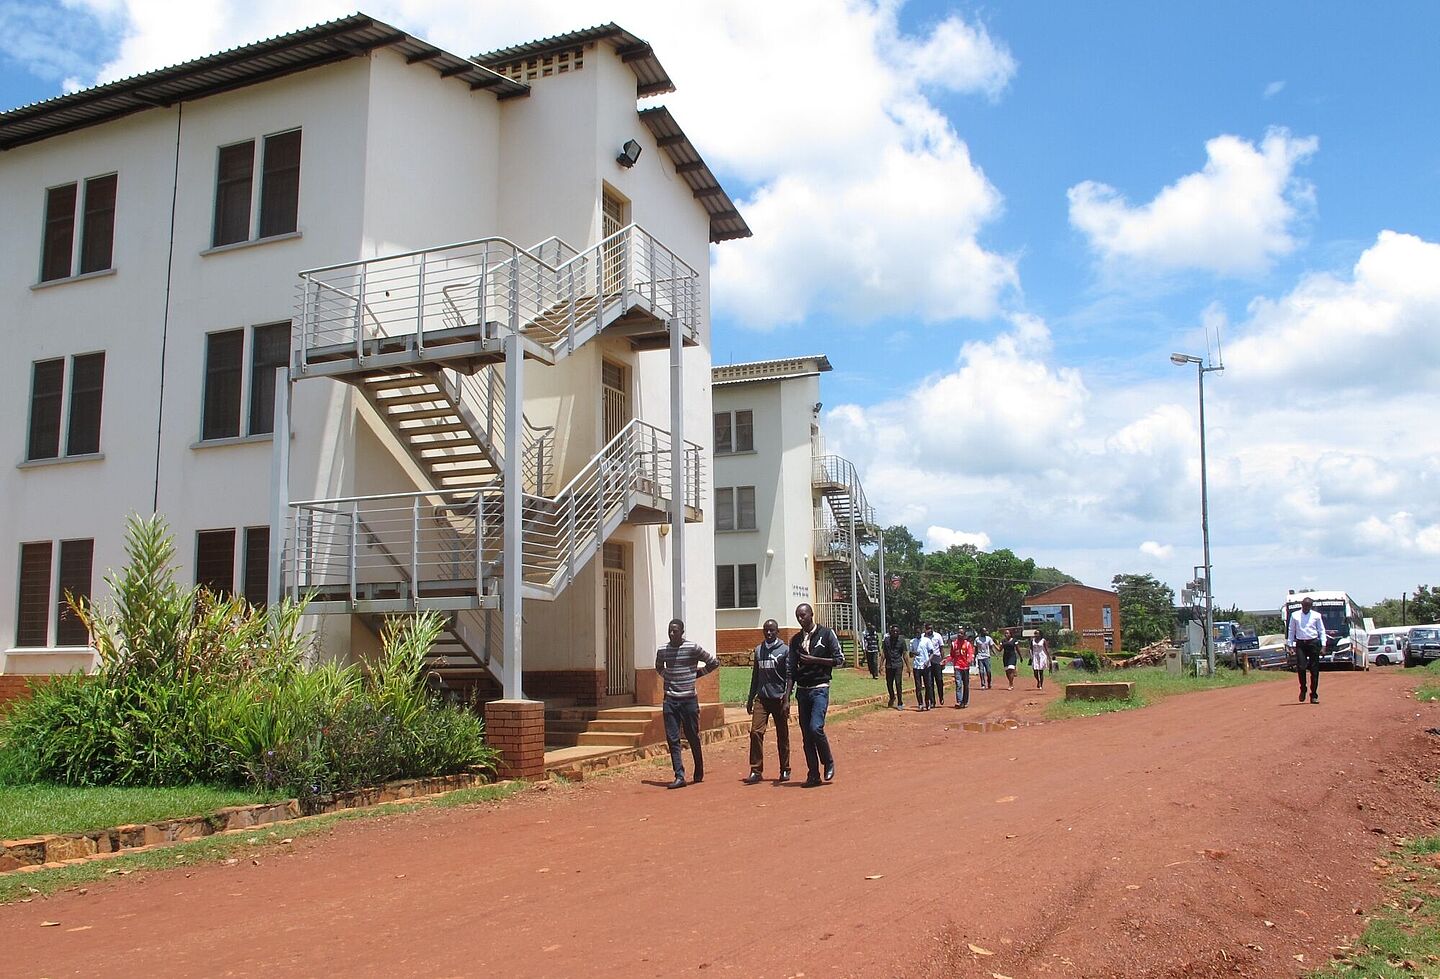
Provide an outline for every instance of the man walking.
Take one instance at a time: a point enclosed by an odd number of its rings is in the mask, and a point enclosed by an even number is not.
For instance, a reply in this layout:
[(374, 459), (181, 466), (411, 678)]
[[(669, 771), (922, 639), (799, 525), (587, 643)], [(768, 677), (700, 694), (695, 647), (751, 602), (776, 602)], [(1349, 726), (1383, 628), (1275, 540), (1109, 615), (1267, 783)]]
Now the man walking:
[(769, 618), (763, 625), (764, 640), (753, 650), (752, 675), (746, 706), (751, 715), (750, 744), (750, 773), (745, 780), (746, 784), (755, 784), (763, 780), (763, 750), (767, 725), (770, 719), (774, 718), (779, 767), (779, 782), (788, 782), (790, 778), (790, 751), (788, 726), (790, 689), (787, 670), (789, 653), (787, 644), (779, 638), (777, 621)]
[(873, 624), (868, 624), (864, 636), (864, 647), (867, 665), (873, 680), (879, 678), (878, 668), (879, 642), (877, 634)]
[(883, 649), (887, 682), (888, 706), (898, 710), (903, 710), (903, 684), (907, 644), (901, 635), (898, 625), (891, 625), (883, 642)]
[(993, 683), (993, 679), (991, 671), (991, 658), (995, 651), (996, 647), (994, 640), (988, 635), (988, 631), (982, 627), (979, 636), (974, 643), (977, 671), (981, 689), (989, 689)]
[(968, 708), (970, 688), (970, 676), (969, 671), (973, 661), (974, 651), (973, 646), (963, 628), (957, 630), (957, 634), (951, 644), (949, 659), (953, 667), (955, 679), (955, 709)]
[(796, 607), (795, 613), (800, 629), (790, 640), (787, 672), (794, 685), (803, 745), (807, 766), (807, 777), (804, 787), (813, 787), (821, 785), (820, 765), (824, 766), (824, 782), (832, 782), (834, 775), (834, 760), (824, 728), (832, 670), (845, 664), (843, 651), (834, 632), (827, 627), (815, 623), (813, 608), (806, 602)]
[(933, 704), (934, 697), (933, 682), (929, 668), (929, 652), (927, 647), (921, 647), (923, 636), (916, 636), (910, 640), (911, 667), (914, 680), (917, 711), (927, 711)]
[(674, 779), (666, 788), (677, 789), (686, 786), (686, 781), (680, 740), (682, 732), (690, 745), (694, 763), (693, 783), (703, 782), (704, 770), (699, 733), (699, 706), (695, 685), (698, 678), (718, 669), (719, 663), (714, 654), (684, 638), (684, 622), (673, 618), (668, 625), (668, 643), (657, 648), (655, 668), (662, 680), (664, 693), (662, 711), (667, 743), (671, 757)]
[(1309, 699), (1311, 704), (1318, 704), (1319, 659), (1326, 642), (1326, 630), (1322, 615), (1314, 610), (1312, 599), (1308, 596), (1301, 599), (1301, 608), (1291, 613), (1287, 628), (1287, 647), (1294, 651), (1299, 685), (1299, 701), (1303, 703), (1307, 695), (1306, 673), (1309, 673)]
[(934, 633), (927, 623), (922, 641), (922, 645), (929, 641), (929, 667), (934, 685), (935, 696), (932, 700), (932, 706), (937, 703), (943, 707), (944, 701), (943, 671), (947, 651), (946, 644), (940, 635)]

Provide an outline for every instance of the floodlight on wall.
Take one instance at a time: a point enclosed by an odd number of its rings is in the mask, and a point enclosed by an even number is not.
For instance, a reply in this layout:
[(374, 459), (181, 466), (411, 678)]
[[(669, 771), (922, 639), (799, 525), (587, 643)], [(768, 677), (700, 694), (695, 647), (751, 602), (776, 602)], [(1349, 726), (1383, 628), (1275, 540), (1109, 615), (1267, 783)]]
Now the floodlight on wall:
[(641, 155), (642, 147), (636, 140), (630, 139), (625, 142), (616, 158), (616, 162), (623, 168), (629, 169), (635, 165)]

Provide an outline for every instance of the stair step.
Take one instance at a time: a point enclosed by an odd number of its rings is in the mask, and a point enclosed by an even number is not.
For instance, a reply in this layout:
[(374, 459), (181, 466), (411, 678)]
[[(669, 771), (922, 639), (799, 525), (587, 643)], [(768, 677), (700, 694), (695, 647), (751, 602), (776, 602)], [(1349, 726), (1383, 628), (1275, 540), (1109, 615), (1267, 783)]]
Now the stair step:
[(383, 408), (399, 405), (408, 405), (439, 402), (447, 400), (445, 396), (437, 390), (427, 392), (382, 397), (376, 397), (376, 402)]
[(627, 733), (588, 731), (578, 735), (577, 744), (583, 746), (601, 746), (638, 747), (642, 736), (638, 733)]
[[(409, 408), (403, 411), (393, 410), (387, 412), (392, 421), (402, 422), (414, 420), (425, 420), (437, 418), (459, 418), (453, 407), (442, 407), (440, 408)], [(387, 400), (386, 405), (390, 406)], [(402, 406), (397, 404), (397, 408)]]
[(650, 723), (649, 719), (623, 720), (613, 720), (599, 718), (589, 723), (589, 731), (632, 734), (644, 734)]
[(429, 376), (421, 375), (410, 375), (408, 376), (394, 376), (379, 378), (366, 378), (363, 383), (372, 391), (386, 391), (425, 386), (435, 389), (435, 380)]

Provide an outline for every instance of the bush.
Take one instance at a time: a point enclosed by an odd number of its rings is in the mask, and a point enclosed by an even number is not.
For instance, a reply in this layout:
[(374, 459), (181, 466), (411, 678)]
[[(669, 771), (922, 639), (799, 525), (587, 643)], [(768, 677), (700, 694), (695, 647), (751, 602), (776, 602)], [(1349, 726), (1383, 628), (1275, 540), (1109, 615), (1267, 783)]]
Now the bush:
[(1063, 650), (1074, 650), (1079, 648), (1081, 638), (1079, 633), (1073, 630), (1063, 629), (1056, 632), (1055, 643), (1057, 648)]
[(303, 607), (289, 602), (267, 611), (176, 583), (172, 569), (174, 547), (161, 518), (132, 519), (127, 529), (128, 566), (110, 582), (116, 605), (102, 614), (86, 601), (71, 606), (90, 631), (101, 663), (96, 675), (56, 677), (0, 720), (0, 785), (47, 781), (79, 786), (251, 785), (264, 790), (284, 789), (306, 799), (397, 778), (451, 773), (494, 762), (494, 752), (484, 742), (481, 718), (465, 707), (442, 704), (424, 685), (424, 657), (443, 627), (435, 612), (389, 622), (382, 636), (383, 656), (369, 672), (356, 665), (307, 665), (308, 646), (298, 630)]
[(1100, 659), (1098, 654), (1092, 650), (1086, 649), (1076, 650), (1076, 657), (1081, 660), (1083, 664), (1083, 668), (1091, 672), (1098, 672), (1101, 667)]

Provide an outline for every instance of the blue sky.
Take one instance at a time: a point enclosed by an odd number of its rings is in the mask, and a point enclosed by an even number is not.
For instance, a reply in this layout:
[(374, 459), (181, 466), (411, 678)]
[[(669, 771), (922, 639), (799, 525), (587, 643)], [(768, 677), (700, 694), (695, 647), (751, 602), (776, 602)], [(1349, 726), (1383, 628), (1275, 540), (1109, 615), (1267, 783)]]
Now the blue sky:
[[(1346, 587), (1367, 603), (1440, 578), (1440, 447), (1434, 420), (1440, 376), (1440, 141), (1433, 119), (1440, 91), (1433, 41), (1440, 33), (1440, 6), (1429, 3), (970, 3), (711, 0), (707, 3), (387, 0), (362, 9), (464, 53), (613, 19), (653, 43), (680, 90), (664, 98), (740, 203), (757, 236), (715, 249), (713, 347), (717, 363), (824, 351), (837, 369), (823, 382), (829, 442), (856, 460), (884, 523), (902, 522), (933, 546), (966, 541), (1016, 550), (1101, 585), (1118, 572), (1151, 572), (1178, 588), (1201, 558), (1194, 370), (1172, 367), (1167, 354), (1224, 345), (1226, 372), (1207, 378), (1212, 538), (1218, 601), (1272, 607), (1288, 587)], [(153, 0), (73, 0), (67, 5), (9, 0), (0, 9), (0, 101), (8, 107), (277, 33), (350, 11), (332, 0), (199, 0), (179, 8)]]

